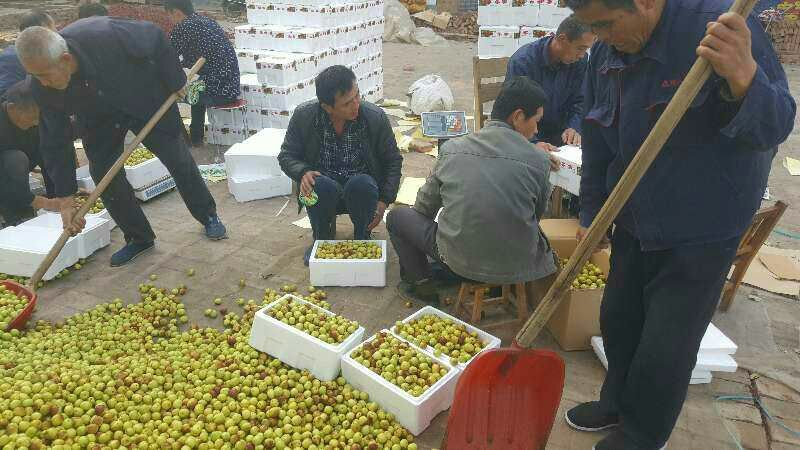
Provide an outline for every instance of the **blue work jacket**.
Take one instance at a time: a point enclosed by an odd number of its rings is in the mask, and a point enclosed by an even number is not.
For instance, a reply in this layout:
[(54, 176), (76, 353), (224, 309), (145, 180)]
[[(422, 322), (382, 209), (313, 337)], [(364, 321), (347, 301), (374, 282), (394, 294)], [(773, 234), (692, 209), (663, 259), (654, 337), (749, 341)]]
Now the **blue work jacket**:
[(536, 137), (541, 140), (545, 140), (555, 137), (559, 138), (565, 129), (572, 128), (580, 132), (581, 128), (581, 122), (583, 94), (581, 89), (587, 65), (587, 56), (574, 63), (568, 65), (551, 61), (548, 55), (548, 46), (554, 36), (547, 36), (519, 48), (508, 61), (506, 80), (515, 76), (523, 76), (528, 77), (541, 85), (547, 97), (547, 102), (544, 108), (544, 114), (539, 124), (539, 131)]
[(19, 59), (14, 45), (8, 45), (0, 54), (0, 95), (1, 95), (15, 84), (20, 81), (24, 80), (27, 74)]
[[(626, 204), (615, 222), (638, 238), (644, 251), (721, 241), (743, 235), (760, 203), (777, 146), (787, 138), (793, 128), (796, 106), (788, 88), (787, 79), (767, 36), (756, 18), (752, 16), (746, 20), (752, 33), (752, 54), (758, 66), (752, 85), (744, 98), (738, 101), (732, 98), (726, 81), (715, 74), (707, 81)], [(696, 58), (696, 48), (706, 30), (706, 24), (728, 10), (729, 2), (721, 0), (668, 0), (654, 32), (645, 46), (638, 54), (626, 55), (599, 41), (592, 49), (584, 92), (586, 113), (582, 131), (582, 166), (580, 223), (589, 226), (688, 72)]]

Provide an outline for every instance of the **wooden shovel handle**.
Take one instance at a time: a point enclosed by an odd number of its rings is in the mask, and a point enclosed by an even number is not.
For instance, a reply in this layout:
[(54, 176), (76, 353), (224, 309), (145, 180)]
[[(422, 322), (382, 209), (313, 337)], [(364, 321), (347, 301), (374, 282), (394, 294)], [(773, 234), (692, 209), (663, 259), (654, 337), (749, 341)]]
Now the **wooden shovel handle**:
[[(708, 61), (698, 57), (680, 86), (613, 190), (578, 246), (541, 302), (516, 336), (517, 341), (522, 347), (529, 348), (557, 308), (574, 281), (600, 241), (652, 163), (696, 96), (711, 74), (713, 69)], [(744, 17), (748, 17), (757, 0), (736, 0), (729, 10)]]
[[(171, 94), (153, 115), (131, 143), (126, 147), (120, 156), (89, 195), (87, 200), (80, 206), (73, 217), (73, 220), (83, 218), (108, 186), (112, 180), (120, 171), (131, 154), (147, 136), (168, 110), (179, 97), (179, 92)], [(39, 282), (58, 256), (70, 237), (66, 229), (65, 229), (29, 281), (29, 287), (35, 291)], [(187, 83), (202, 68), (206, 61), (202, 56), (193, 66), (187, 75)]]

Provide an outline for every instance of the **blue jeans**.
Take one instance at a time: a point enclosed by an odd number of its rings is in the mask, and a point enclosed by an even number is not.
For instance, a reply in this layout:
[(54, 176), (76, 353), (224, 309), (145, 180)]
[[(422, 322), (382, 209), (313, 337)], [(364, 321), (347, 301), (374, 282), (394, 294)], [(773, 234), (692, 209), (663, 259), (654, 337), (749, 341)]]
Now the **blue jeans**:
[(315, 240), (326, 240), (335, 239), (333, 225), (336, 219), (336, 215), (345, 212), (349, 213), (354, 229), (354, 239), (359, 240), (368, 239), (369, 235), (368, 226), (372, 221), (376, 212), (379, 192), (376, 181), (372, 176), (365, 174), (357, 174), (346, 179), (337, 177), (335, 179), (321, 174), (315, 178), (314, 190), (318, 197), (317, 203), (313, 206), (307, 208)]

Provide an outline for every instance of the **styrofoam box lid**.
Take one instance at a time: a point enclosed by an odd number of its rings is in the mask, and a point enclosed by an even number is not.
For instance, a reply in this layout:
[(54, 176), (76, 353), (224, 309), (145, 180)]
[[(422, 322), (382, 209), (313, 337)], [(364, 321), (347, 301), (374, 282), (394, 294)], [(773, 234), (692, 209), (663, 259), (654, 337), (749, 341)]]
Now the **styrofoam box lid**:
[[(329, 263), (333, 262), (340, 263), (355, 263), (372, 262), (376, 263), (381, 262), (386, 262), (387, 254), (387, 240), (316, 240), (313, 247), (310, 260), (317, 263)], [(371, 242), (378, 243), (381, 247), (382, 251), (380, 259), (320, 259), (316, 258), (317, 249), (320, 243), (329, 243), (346, 242), (344, 241), (367, 242)]]
[[(60, 235), (63, 229), (62, 219), (59, 213), (49, 213), (40, 215), (29, 220), (17, 226), (17, 228), (35, 227), (40, 228), (45, 228), (55, 230)], [(108, 219), (97, 217), (97, 215), (85, 215), (86, 225), (82, 234), (104, 224)]]
[(329, 344), (291, 325), (285, 323), (268, 315), (267, 311), (276, 307), (284, 301), (291, 301), (307, 305), (329, 316), (338, 316), (335, 313), (300, 298), (291, 294), (287, 294), (282, 297), (274, 301), (265, 307), (255, 313), (268, 321), (288, 330), (294, 334), (300, 335), (313, 341), (318, 345), (335, 352), (340, 352), (360, 336), (363, 336), (364, 329), (361, 325), (342, 342), (336, 345)]
[[(6, 227), (0, 231), (0, 248), (43, 254), (47, 254), (60, 236), (62, 230), (47, 227), (27, 226), (18, 226), (14, 227)], [(74, 236), (67, 241), (69, 242), (75, 239)]]
[[(458, 371), (446, 361), (394, 334), (390, 331), (384, 329), (364, 341), (345, 354), (343, 358), (348, 360), (361, 371), (367, 374), (378, 382), (401, 396), (414, 405), (419, 406), (437, 390), (447, 383), (452, 377), (456, 376)], [(365, 344), (375, 339), (382, 332), (405, 343), (413, 349), (438, 363), (443, 367), (448, 369), (448, 373), (443, 376), (435, 383), (422, 393), (419, 397), (415, 397), (394, 384), (385, 379), (379, 374), (357, 362), (351, 355)]]
[(712, 323), (710, 323), (700, 345), (700, 353), (710, 352), (714, 352), (732, 355), (737, 351), (738, 347), (737, 345)]
[(284, 179), (288, 182), (290, 180), (287, 176), (283, 175), (247, 175), (243, 176), (229, 176), (228, 178), (231, 183), (236, 184), (244, 184), (248, 183), (257, 182), (279, 178)]
[[(428, 315), (435, 315), (452, 321), (465, 327), (467, 331), (476, 333), (484, 346), (483, 350), (471, 358), (465, 363), (458, 363), (457, 367), (463, 371), (469, 363), (482, 352), (492, 349), (500, 347), (502, 340), (474, 326), (467, 323), (432, 306), (428, 305), (419, 310), (413, 314), (402, 320), (404, 324)], [(434, 352), (433, 347), (427, 346), (427, 351)], [(390, 331), (395, 335), (395, 326), (393, 326)], [(443, 354), (442, 358), (446, 357)]]

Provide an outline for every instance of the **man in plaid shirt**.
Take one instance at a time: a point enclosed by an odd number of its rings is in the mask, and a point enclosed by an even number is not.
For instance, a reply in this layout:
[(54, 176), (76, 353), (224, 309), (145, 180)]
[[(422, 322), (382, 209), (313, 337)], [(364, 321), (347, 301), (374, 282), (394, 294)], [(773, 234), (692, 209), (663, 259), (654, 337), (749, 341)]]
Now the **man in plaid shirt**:
[[(283, 171), (300, 185), (301, 194), (308, 196), (314, 193), (319, 197), (315, 204), (307, 207), (314, 240), (335, 239), (335, 215), (348, 212), (354, 228), (354, 239), (360, 240), (369, 239), (370, 233), (380, 222), (388, 205), (394, 202), (399, 188), (402, 161), (390, 123), (382, 109), (361, 99), (356, 77), (353, 71), (343, 66), (333, 66), (321, 72), (315, 80), (317, 99), (299, 106), (293, 114), (278, 158)], [(304, 263), (308, 264), (313, 243), (305, 252)]]

